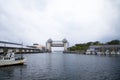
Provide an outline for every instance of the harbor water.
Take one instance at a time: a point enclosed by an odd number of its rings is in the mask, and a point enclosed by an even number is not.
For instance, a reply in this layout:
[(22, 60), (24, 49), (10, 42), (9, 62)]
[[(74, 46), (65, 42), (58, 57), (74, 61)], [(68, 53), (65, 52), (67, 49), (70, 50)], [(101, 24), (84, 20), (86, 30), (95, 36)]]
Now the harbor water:
[(115, 56), (117, 55), (108, 56), (110, 55), (105, 56), (101, 55), (89, 55), (71, 54), (64, 54), (59, 52), (57, 53), (50, 53), (28, 54), (24, 54), (24, 57), (28, 59), (24, 65), (10, 66), (4, 67), (0, 67), (0, 80), (120, 80), (120, 57), (119, 55)]

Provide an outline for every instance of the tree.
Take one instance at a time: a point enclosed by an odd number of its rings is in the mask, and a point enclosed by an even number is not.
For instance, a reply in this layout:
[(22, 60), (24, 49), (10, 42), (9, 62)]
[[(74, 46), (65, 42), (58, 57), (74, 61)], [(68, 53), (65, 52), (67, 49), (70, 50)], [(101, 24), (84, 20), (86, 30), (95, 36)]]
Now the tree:
[[(90, 47), (88, 46), (95, 45), (105, 45), (102, 43), (98, 41), (94, 41), (96, 42), (89, 42), (81, 44), (76, 44), (73, 46), (68, 48), (68, 50), (73, 51), (85, 51)], [(107, 42), (104, 44), (110, 45), (116, 45), (120, 44), (120, 40), (113, 40), (109, 42)]]
[(106, 44), (111, 45), (116, 45), (120, 44), (120, 41), (118, 40), (113, 40), (111, 41), (106, 43)]

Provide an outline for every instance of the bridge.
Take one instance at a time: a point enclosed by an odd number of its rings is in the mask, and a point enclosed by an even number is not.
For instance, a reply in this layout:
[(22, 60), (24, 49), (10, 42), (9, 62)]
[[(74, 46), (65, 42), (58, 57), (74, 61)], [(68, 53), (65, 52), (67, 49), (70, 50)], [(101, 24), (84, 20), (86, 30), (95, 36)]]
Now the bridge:
[(32, 53), (41, 52), (40, 49), (34, 48), (36, 47), (26, 46), (22, 44), (9, 42), (4, 41), (0, 41), (0, 53), (5, 53), (9, 50), (12, 50), (16, 52), (17, 53)]
[(48, 39), (46, 43), (46, 46), (47, 52), (52, 52), (51, 47), (64, 47), (64, 52), (66, 52), (69, 45), (68, 41), (65, 39), (64, 39), (60, 41), (53, 41), (52, 39)]

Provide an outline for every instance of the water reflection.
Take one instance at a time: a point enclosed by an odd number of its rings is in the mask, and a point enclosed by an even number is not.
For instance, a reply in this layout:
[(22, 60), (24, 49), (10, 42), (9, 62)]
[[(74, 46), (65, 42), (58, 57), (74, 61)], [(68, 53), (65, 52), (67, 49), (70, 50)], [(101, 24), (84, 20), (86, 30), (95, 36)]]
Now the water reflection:
[(22, 77), (23, 71), (26, 67), (26, 65), (15, 65), (17, 66), (12, 66), (0, 67), (0, 80), (19, 80), (17, 79), (23, 80)]
[(51, 54), (48, 53), (44, 54), (25, 54), (26, 59), (27, 57), (27, 63), (26, 61), (25, 65), (20, 66), (16, 66), (2, 67), (0, 69), (0, 80), (89, 80), (118, 80), (120, 79), (119, 75), (120, 77), (120, 56), (109, 56), (91, 55), (85, 55), (71, 54), (53, 53)]

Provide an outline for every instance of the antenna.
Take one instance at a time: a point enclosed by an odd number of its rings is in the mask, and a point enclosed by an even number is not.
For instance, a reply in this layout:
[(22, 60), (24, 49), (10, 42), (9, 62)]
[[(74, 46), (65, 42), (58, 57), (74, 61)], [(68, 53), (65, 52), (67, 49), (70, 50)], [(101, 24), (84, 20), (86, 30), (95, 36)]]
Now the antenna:
[(21, 57), (22, 60), (23, 56), (23, 52), (22, 54), (23, 46), (23, 41), (21, 45), (21, 51), (20, 49), (21, 53), (20, 51)]

